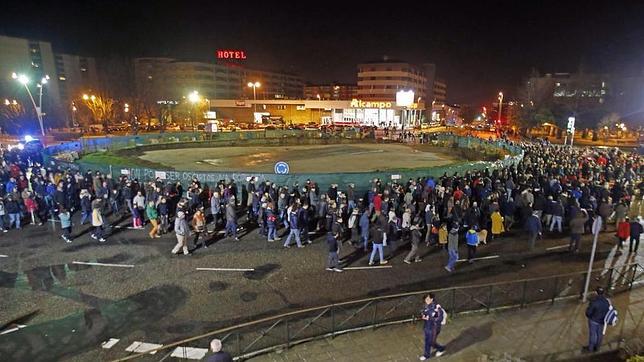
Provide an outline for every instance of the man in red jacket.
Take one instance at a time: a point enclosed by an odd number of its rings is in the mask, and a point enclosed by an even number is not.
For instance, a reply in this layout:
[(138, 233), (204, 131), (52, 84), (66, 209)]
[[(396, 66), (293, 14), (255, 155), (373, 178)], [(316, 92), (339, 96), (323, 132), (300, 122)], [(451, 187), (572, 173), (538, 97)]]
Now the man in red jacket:
[(618, 222), (617, 229), (617, 236), (619, 241), (618, 248), (620, 252), (623, 247), (623, 243), (630, 237), (630, 227), (629, 218), (628, 216)]

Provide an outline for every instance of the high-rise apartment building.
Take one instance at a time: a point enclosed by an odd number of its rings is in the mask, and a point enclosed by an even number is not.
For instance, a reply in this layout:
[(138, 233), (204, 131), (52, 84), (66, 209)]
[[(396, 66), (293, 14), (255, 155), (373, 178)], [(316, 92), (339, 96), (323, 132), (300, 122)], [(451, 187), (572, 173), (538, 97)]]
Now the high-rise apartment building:
[(256, 89), (256, 98), (264, 99), (302, 98), (303, 83), (300, 77), (289, 74), (244, 68), (237, 66), (203, 62), (183, 61), (170, 58), (155, 58), (138, 58), (134, 60), (134, 72), (137, 92), (158, 100), (177, 100), (196, 90), (205, 97), (211, 99), (234, 99), (253, 98), (253, 89), (246, 86), (250, 82), (260, 82), (260, 87)]

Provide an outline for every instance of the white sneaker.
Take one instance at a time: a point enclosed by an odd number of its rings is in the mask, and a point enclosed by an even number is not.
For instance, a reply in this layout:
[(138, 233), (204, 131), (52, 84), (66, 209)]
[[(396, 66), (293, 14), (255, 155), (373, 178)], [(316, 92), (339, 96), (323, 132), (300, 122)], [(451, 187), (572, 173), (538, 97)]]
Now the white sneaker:
[(386, 260), (382, 260), (384, 261), (380, 261), (380, 263), (381, 265), (386, 264), (389, 262)]
[(437, 357), (439, 357), (445, 354), (445, 350), (441, 351), (437, 351), (435, 355)]
[(333, 271), (338, 272), (343, 272), (343, 270), (339, 268), (334, 268)]
[(101, 238), (100, 237), (99, 242), (104, 242), (107, 240), (103, 238)]
[(324, 270), (329, 271), (333, 271), (333, 268), (327, 268)]
[(423, 361), (427, 360), (427, 357), (423, 356), (420, 356), (419, 360)]

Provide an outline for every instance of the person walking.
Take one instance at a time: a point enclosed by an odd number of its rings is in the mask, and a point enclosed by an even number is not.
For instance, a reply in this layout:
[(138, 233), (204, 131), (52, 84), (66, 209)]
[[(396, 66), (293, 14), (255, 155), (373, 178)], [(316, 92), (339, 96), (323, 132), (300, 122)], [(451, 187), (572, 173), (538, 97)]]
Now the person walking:
[(542, 234), (542, 227), (540, 219), (537, 212), (533, 212), (527, 219), (525, 223), (527, 232), (528, 232), (529, 249), (532, 250), (534, 249), (537, 237)]
[(617, 227), (617, 231), (616, 235), (618, 239), (618, 250), (621, 251), (623, 247), (623, 243), (628, 239), (630, 238), (630, 225), (629, 218), (627, 215), (625, 218), (619, 221), (618, 222)]
[(564, 213), (564, 209), (562, 204), (558, 201), (555, 201), (552, 205), (552, 221), (551, 221), (549, 229), (551, 233), (554, 229), (555, 225), (557, 225), (557, 229), (559, 233), (562, 233), (562, 225)]
[(577, 215), (570, 220), (570, 228), (571, 236), (570, 234), (569, 252), (574, 253), (578, 253), (579, 249), (580, 239), (585, 230), (585, 225), (589, 218), (588, 212), (583, 208)]
[(4, 202), (0, 196), (0, 230), (4, 233), (8, 232), (8, 231), (5, 227), (5, 220), (6, 211), (5, 207)]
[(138, 210), (138, 214), (140, 218), (140, 225), (141, 229), (143, 226), (145, 207), (146, 209), (145, 196), (143, 196), (142, 191), (138, 191), (136, 196), (134, 197), (133, 202), (133, 208), (139, 209)]
[(414, 260), (414, 262), (418, 262), (422, 261), (418, 254), (419, 245), (421, 241), (422, 235), (421, 231), (420, 218), (415, 219), (413, 224), (410, 228), (411, 236), (411, 249), (403, 261), (408, 264), (411, 264), (412, 257)]
[(370, 266), (374, 264), (374, 258), (377, 252), (379, 255), (380, 264), (387, 264), (388, 260), (384, 260), (383, 244), (386, 243), (387, 235), (383, 227), (382, 222), (377, 220), (373, 225), (373, 229), (371, 233), (373, 240), (372, 239), (373, 249), (370, 256), (369, 263)]
[(160, 224), (159, 231), (162, 235), (168, 233), (169, 225), (169, 207), (166, 198), (162, 196), (158, 205), (159, 223)]
[(268, 203), (266, 211), (266, 222), (268, 230), (267, 237), (267, 242), (273, 242), (281, 239), (276, 236), (277, 222), (277, 216), (273, 210), (273, 202)]
[(369, 240), (370, 222), (368, 212), (367, 210), (364, 210), (361, 215), (360, 217), (359, 224), (361, 236), (361, 239), (363, 243), (363, 250), (367, 253)]
[(189, 251), (187, 245), (187, 239), (189, 232), (189, 228), (186, 220), (185, 219), (185, 214), (183, 211), (179, 211), (176, 216), (174, 224), (174, 229), (177, 239), (177, 243), (172, 250), (171, 254), (176, 254), (182, 249), (184, 255), (189, 255)]
[(72, 242), (71, 233), (72, 228), (71, 215), (69, 211), (67, 209), (61, 208), (58, 215), (61, 223), (61, 227), (63, 231), (63, 235), (60, 236), (65, 240), (66, 243), (70, 243)]
[(437, 343), (437, 338), (441, 331), (441, 326), (445, 316), (445, 312), (441, 306), (436, 303), (434, 293), (430, 293), (424, 298), (425, 306), (421, 313), (421, 317), (424, 322), (423, 331), (424, 329), (424, 353), (419, 359), (422, 361), (429, 359), (431, 356), (431, 349), (436, 348), (436, 357), (442, 356), (445, 352), (445, 347)]
[(158, 218), (159, 220), (158, 212), (155, 205), (154, 201), (149, 201), (146, 210), (146, 214), (149, 220), (152, 227), (149, 233), (150, 238), (161, 238), (158, 234), (159, 228), (159, 223)]
[[(192, 218), (191, 225), (194, 232), (195, 236), (193, 240), (193, 243), (197, 248), (199, 240), (201, 234), (205, 231), (206, 223), (203, 206), (199, 206), (196, 211)], [(206, 237), (203, 241), (204, 248), (208, 249)]]
[(476, 255), (476, 249), (479, 243), (479, 240), (477, 232), (475, 227), (471, 227), (468, 231), (466, 235), (466, 242), (468, 250), (468, 257), (467, 259), (470, 264), (474, 262), (473, 258), (474, 259)]
[(300, 229), (299, 224), (300, 222), (298, 212), (298, 207), (294, 204), (289, 215), (289, 219), (290, 231), (288, 236), (283, 245), (284, 248), (290, 248), (290, 243), (293, 236), (295, 237), (296, 243), (298, 248), (302, 248), (304, 247), (301, 242), (300, 235)]
[(210, 201), (210, 206), (212, 217), (212, 226), (213, 227), (209, 228), (208, 233), (213, 233), (216, 231), (220, 217), (221, 201), (219, 194), (219, 192), (214, 192), (212, 197)]
[(81, 214), (81, 218), (80, 225), (83, 225), (87, 219), (91, 219), (91, 212), (92, 214), (91, 205), (91, 196), (87, 189), (82, 189), (80, 193)]
[(222, 342), (218, 339), (213, 339), (210, 344), (210, 349), (213, 354), (209, 356), (206, 362), (233, 362), (232, 356), (228, 352), (222, 351)]
[(588, 352), (596, 352), (598, 351), (602, 341), (605, 318), (609, 310), (610, 303), (605, 296), (605, 292), (603, 288), (600, 287), (596, 289), (596, 296), (590, 301), (585, 313), (586, 318), (588, 319), (589, 337), (589, 345), (583, 347), (581, 351)]
[(235, 241), (239, 241), (237, 234), (237, 216), (235, 208), (235, 199), (231, 197), (226, 207), (225, 213), (226, 217), (226, 230), (225, 237), (233, 237)]
[(11, 226), (15, 224), (17, 230), (21, 230), (21, 220), (20, 207), (18, 203), (14, 198), (13, 194), (8, 194), (5, 204), (5, 208), (6, 212), (9, 216), (9, 225), (7, 229), (11, 229)]
[(107, 240), (103, 236), (104, 228), (104, 222), (103, 217), (101, 213), (101, 204), (100, 202), (93, 205), (92, 214), (92, 225), (94, 228), (94, 232), (90, 236), (94, 239), (100, 242), (104, 242)]
[(638, 216), (636, 220), (632, 221), (630, 224), (630, 232), (629, 249), (629, 253), (633, 253), (637, 254), (638, 246), (639, 248), (640, 237), (643, 232), (643, 229), (641, 216)]
[(448, 262), (445, 268), (450, 273), (455, 270), (455, 265), (459, 257), (458, 252), (458, 245), (459, 237), (458, 233), (459, 229), (459, 225), (456, 223), (454, 223), (451, 228), (448, 235), (448, 241), (447, 245), (448, 253)]
[(491, 226), (492, 239), (499, 237), (505, 230), (504, 227), (504, 217), (500, 214), (499, 210), (495, 211), (491, 214), (491, 218), (492, 228)]
[(339, 246), (337, 240), (338, 234), (334, 234), (330, 230), (327, 234), (327, 239), (328, 253), (329, 251), (327, 262), (327, 266), (326, 270), (328, 271), (343, 272), (339, 265)]

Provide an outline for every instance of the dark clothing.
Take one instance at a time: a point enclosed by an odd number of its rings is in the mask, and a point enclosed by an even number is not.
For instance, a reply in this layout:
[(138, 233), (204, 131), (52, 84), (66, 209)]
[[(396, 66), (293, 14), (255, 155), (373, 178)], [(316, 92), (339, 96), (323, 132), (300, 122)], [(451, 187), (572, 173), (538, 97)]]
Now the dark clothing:
[(604, 324), (604, 319), (609, 309), (609, 302), (605, 297), (601, 296), (597, 296), (595, 299), (590, 302), (585, 314), (587, 318), (597, 323)]
[(215, 353), (208, 357), (209, 358), (205, 361), (208, 362), (232, 362), (233, 360), (231, 356), (228, 352), (221, 351)]

